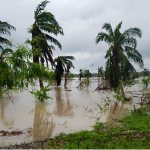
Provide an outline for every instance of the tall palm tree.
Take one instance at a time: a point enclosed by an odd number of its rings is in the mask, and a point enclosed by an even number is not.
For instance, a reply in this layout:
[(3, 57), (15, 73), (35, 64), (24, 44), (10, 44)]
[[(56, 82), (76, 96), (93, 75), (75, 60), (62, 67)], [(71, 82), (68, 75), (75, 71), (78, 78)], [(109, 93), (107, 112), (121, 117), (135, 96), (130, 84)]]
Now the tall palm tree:
[(31, 43), (33, 52), (33, 62), (38, 63), (40, 63), (44, 65), (44, 61), (46, 60), (48, 66), (48, 60), (50, 61), (53, 66), (52, 50), (54, 50), (54, 46), (48, 44), (48, 41), (59, 47), (61, 49), (62, 46), (61, 45), (58, 40), (57, 40), (49, 34), (52, 34), (56, 36), (59, 34), (63, 35), (63, 29), (60, 27), (53, 14), (44, 10), (49, 1), (45, 0), (39, 4), (34, 12), (34, 18), (35, 20), (31, 28), (30, 30), (29, 28), (29, 33), (33, 34), (32, 35), (32, 39)]
[(106, 78), (109, 78), (111, 86), (115, 88), (119, 85), (119, 80), (121, 79), (125, 79), (129, 74), (129, 72), (131, 72), (135, 71), (135, 69), (130, 62), (130, 61), (134, 61), (134, 62), (139, 64), (140, 68), (141, 67), (143, 66), (143, 62), (141, 54), (137, 51), (136, 47), (137, 45), (137, 41), (136, 37), (142, 38), (142, 32), (139, 28), (133, 27), (135, 28), (130, 28), (126, 30), (122, 33), (120, 31), (122, 23), (121, 21), (116, 27), (113, 31), (112, 27), (110, 23), (104, 23), (102, 29), (104, 29), (108, 32), (107, 33), (103, 32), (98, 33), (97, 37), (96, 38), (96, 44), (97, 44), (101, 41), (105, 41), (109, 46), (109, 48), (106, 53), (105, 58), (107, 59), (106, 64)]
[[(16, 30), (16, 28), (8, 23), (6, 22), (4, 22), (0, 21), (0, 34), (2, 34), (11, 35), (10, 29), (11, 30)], [(0, 37), (0, 50), (3, 50), (4, 49), (2, 45), (4, 44), (12, 46), (11, 45), (11, 43), (8, 39), (1, 36)]]
[[(33, 62), (36, 63), (41, 63), (43, 66), (46, 59), (47, 65), (48, 67), (48, 59), (52, 65), (53, 66), (54, 64), (52, 56), (52, 51), (54, 48), (54, 46), (48, 44), (48, 41), (56, 45), (61, 49), (62, 46), (61, 45), (55, 38), (48, 34), (53, 34), (56, 36), (59, 34), (63, 35), (63, 31), (61, 27), (60, 27), (53, 14), (44, 10), (49, 1), (45, 0), (39, 4), (34, 12), (34, 18), (35, 20), (31, 28), (28, 32), (32, 34), (32, 38), (31, 42), (33, 54)], [(39, 79), (40, 86), (41, 90), (43, 88), (43, 84), (42, 79)]]
[(57, 86), (59, 86), (61, 82), (61, 78), (65, 70), (66, 73), (65, 76), (65, 82), (64, 86), (66, 86), (67, 82), (68, 75), (70, 71), (69, 71), (71, 67), (74, 68), (74, 66), (72, 62), (72, 60), (75, 60), (75, 57), (73, 56), (59, 56), (53, 60), (55, 61), (53, 62), (57, 62), (56, 67), (56, 71), (55, 69), (56, 76)]

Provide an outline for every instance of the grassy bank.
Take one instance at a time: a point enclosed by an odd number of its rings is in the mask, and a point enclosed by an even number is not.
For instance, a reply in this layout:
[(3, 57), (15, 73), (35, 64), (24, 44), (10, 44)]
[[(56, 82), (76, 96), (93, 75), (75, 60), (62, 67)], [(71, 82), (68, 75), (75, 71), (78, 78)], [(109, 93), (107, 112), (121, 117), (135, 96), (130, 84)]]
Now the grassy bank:
[(57, 148), (58, 149), (97, 149), (128, 149), (132, 148), (137, 149), (135, 148), (142, 149), (146, 149), (150, 147), (150, 108), (148, 107), (144, 107), (142, 108), (133, 110), (129, 116), (127, 116), (123, 119), (119, 120), (115, 120), (114, 122), (110, 123), (98, 123), (94, 126), (92, 131), (82, 131), (74, 133), (68, 134), (64, 134), (62, 133), (54, 138), (47, 139), (43, 141), (35, 142), (27, 144), (18, 145), (7, 147), (7, 149), (10, 148), (18, 148), (27, 149), (31, 148), (36, 149), (36, 148), (41, 149), (39, 148), (53, 149)]

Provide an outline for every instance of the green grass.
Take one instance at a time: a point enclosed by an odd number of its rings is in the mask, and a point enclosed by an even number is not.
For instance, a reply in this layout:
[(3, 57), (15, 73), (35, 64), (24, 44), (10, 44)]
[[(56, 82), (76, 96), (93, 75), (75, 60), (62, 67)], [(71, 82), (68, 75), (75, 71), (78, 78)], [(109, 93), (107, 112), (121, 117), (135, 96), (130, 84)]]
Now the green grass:
[(146, 149), (150, 148), (150, 116), (149, 111), (150, 113), (150, 108), (143, 108), (136, 110), (132, 111), (130, 115), (125, 117), (125, 118), (120, 120), (116, 120), (115, 125), (108, 123), (98, 123), (94, 126), (92, 131), (82, 131), (74, 133), (66, 134), (62, 133), (53, 139), (50, 139), (49, 142), (48, 146), (46, 148), (50, 149), (55, 148), (60, 149), (58, 148), (65, 149), (134, 149)]

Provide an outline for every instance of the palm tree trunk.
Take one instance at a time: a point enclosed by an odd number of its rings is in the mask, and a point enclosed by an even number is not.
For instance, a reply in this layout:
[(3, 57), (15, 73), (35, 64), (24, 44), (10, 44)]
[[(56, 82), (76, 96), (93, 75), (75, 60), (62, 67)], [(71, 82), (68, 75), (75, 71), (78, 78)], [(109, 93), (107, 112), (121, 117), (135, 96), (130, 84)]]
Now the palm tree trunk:
[(41, 91), (44, 87), (42, 79), (40, 77), (39, 82)]
[(113, 86), (115, 90), (118, 86), (119, 84), (119, 72), (118, 59), (118, 52), (119, 51), (115, 50), (113, 52)]
[(120, 86), (123, 97), (125, 97), (125, 94), (123, 88), (122, 81), (120, 79)]
[(69, 72), (68, 68), (67, 71), (65, 75), (65, 78), (64, 87), (68, 86), (67, 85), (67, 81), (69, 73)]

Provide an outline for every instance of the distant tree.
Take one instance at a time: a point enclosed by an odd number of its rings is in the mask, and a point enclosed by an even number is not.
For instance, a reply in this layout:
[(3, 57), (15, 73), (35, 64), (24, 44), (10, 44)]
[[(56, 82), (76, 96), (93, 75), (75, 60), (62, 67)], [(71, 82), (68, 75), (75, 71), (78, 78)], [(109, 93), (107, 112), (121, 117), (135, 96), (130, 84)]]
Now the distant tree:
[(79, 79), (81, 82), (81, 80), (83, 76), (83, 69), (80, 69), (79, 72)]
[(55, 61), (53, 62), (57, 62), (55, 72), (57, 84), (57, 86), (59, 86), (61, 82), (61, 78), (65, 70), (66, 73), (65, 74), (65, 81), (64, 86), (68, 85), (67, 84), (67, 80), (69, 72), (69, 71), (71, 67), (74, 68), (74, 66), (72, 62), (72, 60), (75, 60), (74, 56), (59, 56), (53, 60)]
[(135, 71), (135, 69), (131, 63), (130, 64), (130, 60), (131, 60), (140, 65), (140, 67), (143, 67), (143, 62), (141, 54), (137, 51), (136, 47), (137, 45), (137, 41), (135, 37), (137, 37), (141, 38), (142, 34), (142, 31), (138, 28), (130, 28), (126, 30), (122, 33), (120, 31), (122, 23), (121, 21), (116, 27), (114, 31), (113, 30), (111, 24), (105, 22), (102, 28), (103, 30), (104, 28), (107, 32), (108, 33), (102, 32), (98, 33), (97, 38), (96, 36), (96, 41), (97, 45), (100, 41), (105, 41), (109, 46), (109, 48), (106, 53), (105, 58), (107, 59), (106, 64), (106, 78), (109, 78), (110, 80), (110, 85), (116, 89), (119, 84), (119, 80), (121, 79), (125, 79), (128, 75), (129, 77), (129, 73)]
[(103, 80), (104, 76), (104, 72), (103, 67), (99, 67), (101, 68), (98, 67), (98, 76), (99, 78), (101, 76)]
[(92, 73), (87, 69), (84, 70), (84, 76), (83, 74), (84, 77), (90, 79), (88, 78), (92, 77)]
[(149, 69), (145, 68), (143, 68), (142, 74), (145, 76), (149, 76)]

